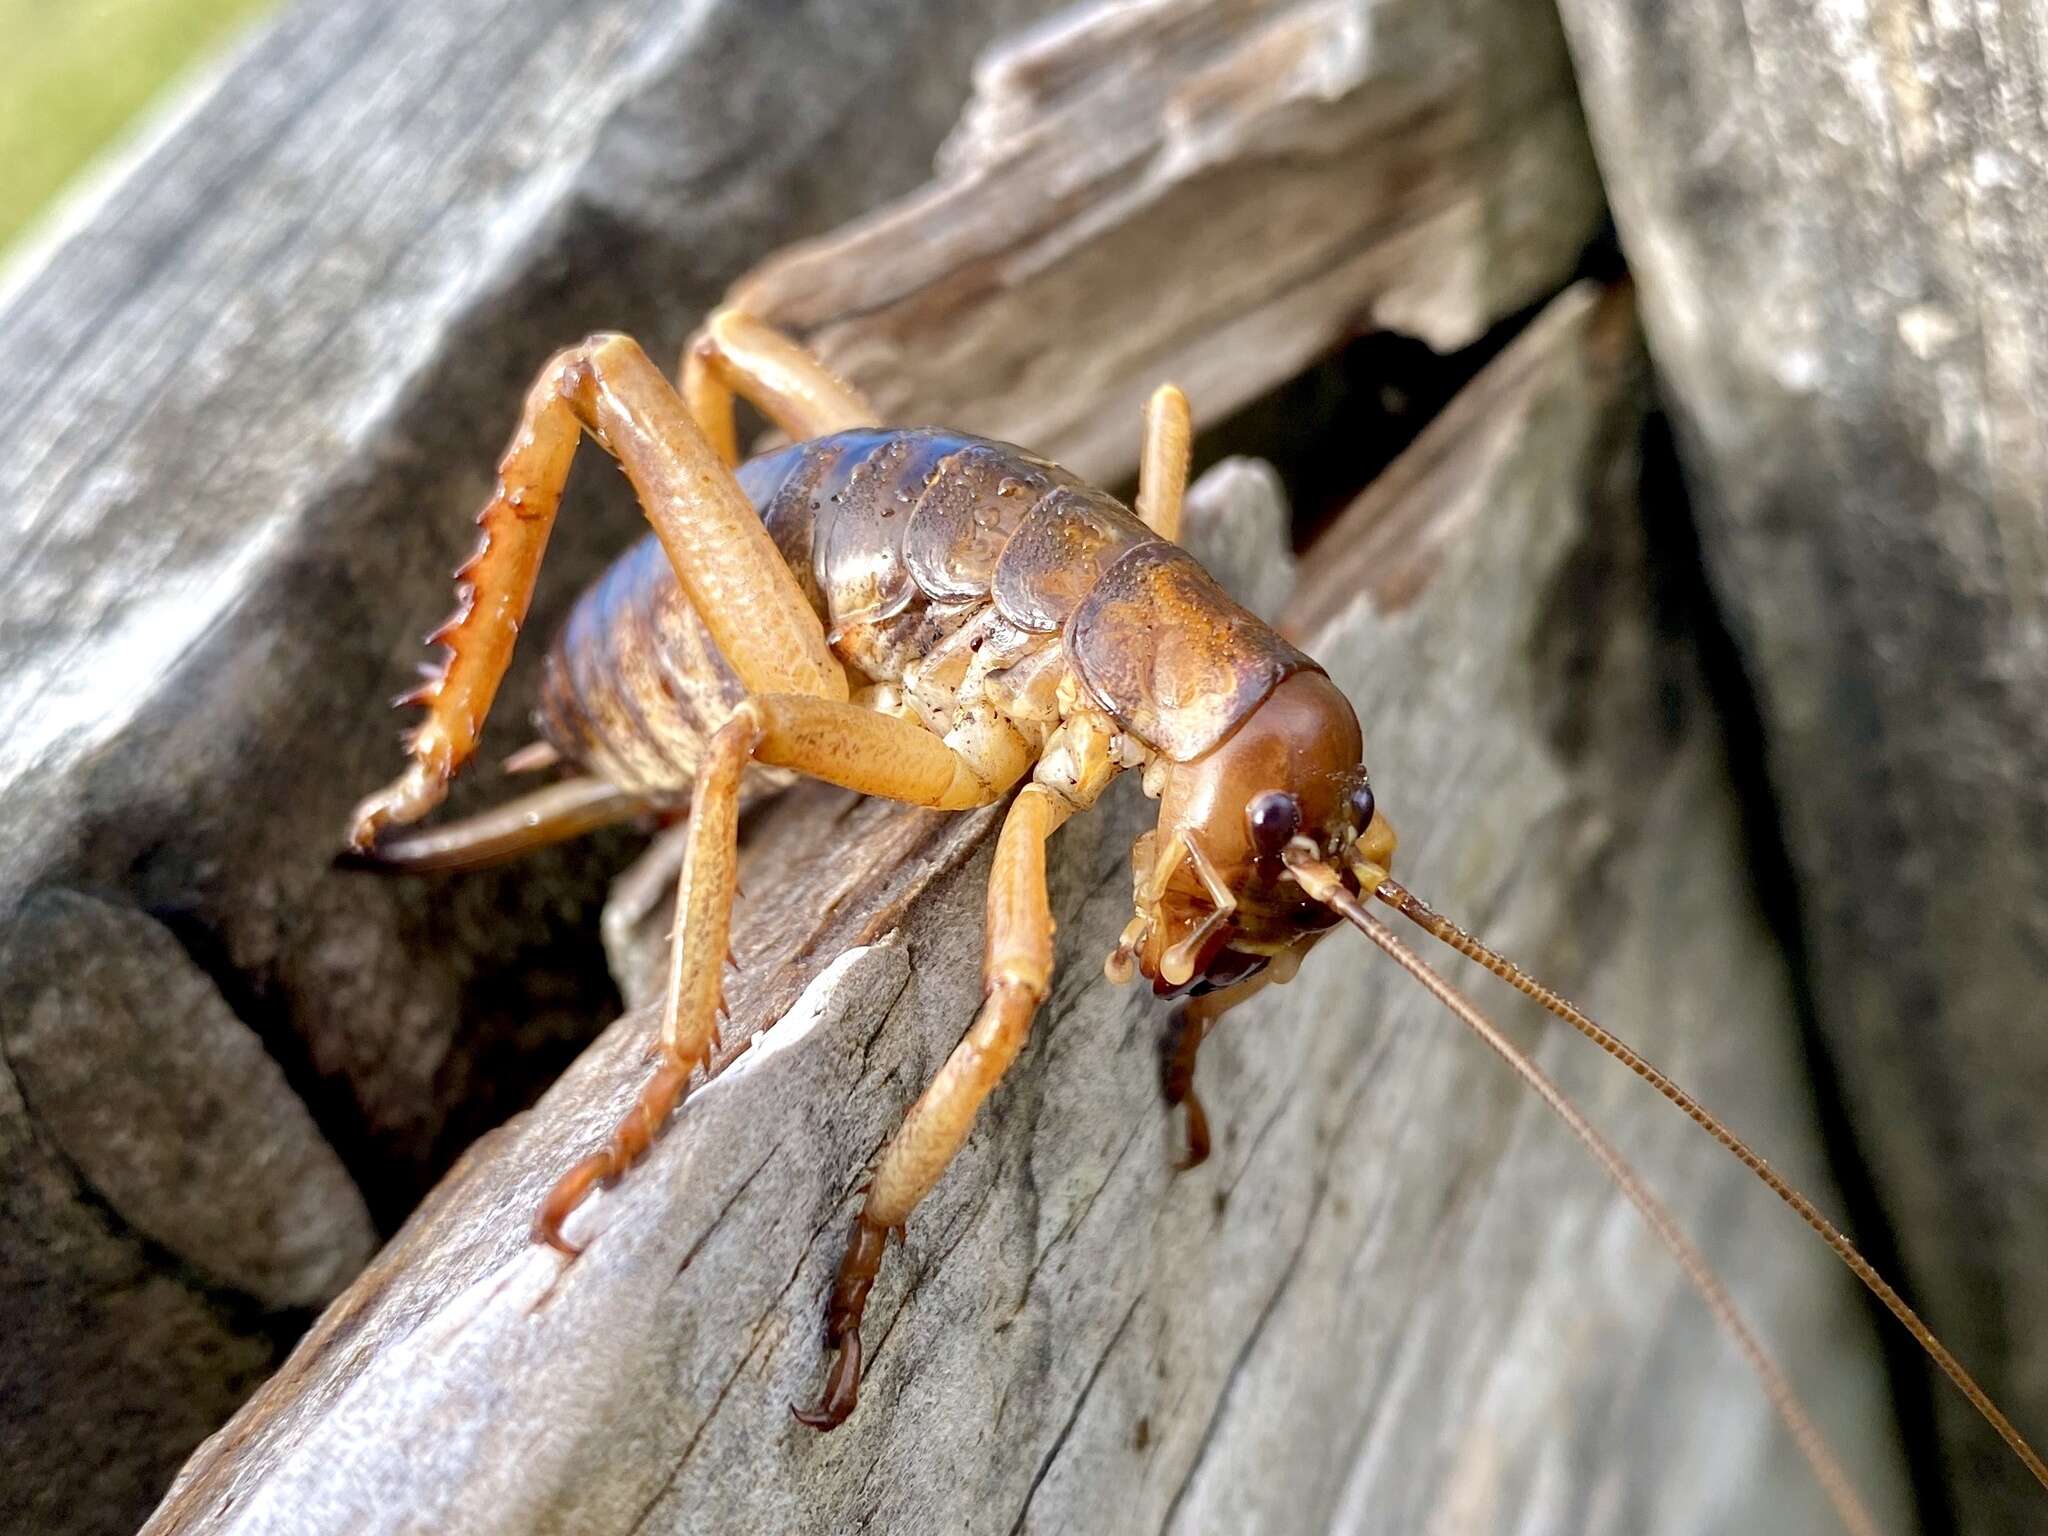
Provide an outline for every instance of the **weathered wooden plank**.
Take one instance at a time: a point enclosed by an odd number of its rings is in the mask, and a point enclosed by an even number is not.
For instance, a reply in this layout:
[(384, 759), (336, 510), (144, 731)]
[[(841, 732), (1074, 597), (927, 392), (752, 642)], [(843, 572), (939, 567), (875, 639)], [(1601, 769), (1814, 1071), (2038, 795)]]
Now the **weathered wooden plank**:
[(1159, 378), (1179, 380), (1207, 422), (1262, 394), (1354, 334), (1380, 328), (1411, 332), (1444, 351), (1472, 342), (1497, 320), (1554, 291), (1597, 229), (1603, 210), (1551, 7), (1519, 0), (1450, 8), (1405, 0), (1331, 4), (1180, 0), (1176, 3), (1079, 6), (981, 61), (974, 96), (930, 186), (841, 232), (771, 259), (735, 289), (736, 302), (793, 329), (870, 391), (890, 420), (932, 418), (1029, 442), (1089, 476), (1112, 481), (1133, 471), (1137, 444), (1129, 425)]
[[(2048, 284), (2048, 65), (2040, 7), (2019, 3), (1822, 7), (1772, 0), (1720, 8), (1565, 0), (1580, 78), (1699, 510), (1703, 544), (1756, 693), (1811, 962), (1809, 986), (1848, 1123), (1928, 1316), (2036, 1439), (2048, 1436), (2048, 1315), (2039, 1303), (2048, 1260), (2048, 1035), (2040, 1026), (2048, 957)], [(2048, 1504), (1961, 1400), (1935, 1382), (1943, 1439), (1927, 1466), (1948, 1482), (1964, 1530), (2038, 1529)]]
[[(194, 1457), (151, 1532), (1218, 1529), (1687, 1531), (1826, 1528), (1825, 1509), (1749, 1380), (1628, 1210), (1493, 1062), (1343, 935), (1210, 1043), (1200, 1078), (1222, 1136), (1209, 1166), (1176, 1179), (1156, 1087), (1159, 1006), (1102, 981), (1099, 962), (1129, 911), (1126, 847), (1150, 809), (1129, 782), (1059, 840), (1052, 866), (1061, 976), (1033, 1043), (886, 1270), (869, 1317), (870, 1377), (859, 1414), (825, 1438), (792, 1424), (784, 1404), (816, 1389), (819, 1310), (860, 1173), (974, 1006), (990, 814), (944, 819), (807, 791), (774, 806), (750, 852), (735, 1020), (772, 1029), (759, 1049), (694, 1096), (641, 1171), (576, 1219), (588, 1252), (570, 1268), (526, 1240), (524, 1220), (565, 1157), (600, 1134), (643, 1073), (649, 1013), (626, 1017), (533, 1110), (482, 1141), (234, 1422)], [(1751, 906), (1713, 726), (1682, 650), (1652, 623), (1634, 474), (1645, 377), (1626, 301), (1575, 289), (1514, 344), (1339, 528), (1293, 622), (1362, 707), (1381, 798), (1404, 828), (1410, 878), (1561, 977), (1824, 1194), (1782, 965)], [(1901, 1492), (1879, 1361), (1846, 1277), (1655, 1096), (1552, 1035), (1539, 1052), (1620, 1136), (1714, 1253), (1896, 1529)]]
[[(805, 794), (761, 825), (742, 1014), (766, 1023), (810, 995), (818, 1014), (791, 1047), (699, 1097), (645, 1175), (591, 1212), (601, 1240), (565, 1279), (519, 1241), (532, 1199), (636, 1081), (641, 1035), (626, 1021), (531, 1115), (480, 1144), (250, 1408), (196, 1459), (157, 1524), (245, 1528), (1075, 1528), (1127, 1510), (1136, 1525), (1706, 1530), (1806, 1519), (1813, 1497), (1749, 1388), (1609, 1197), (1471, 1052), (1348, 949), (1213, 1044), (1203, 1085), (1230, 1135), (1204, 1175), (1166, 1180), (1148, 1009), (1093, 980), (1129, 895), (1120, 849), (1144, 815), (1128, 793), (1060, 854), (1065, 982), (1036, 1047), (886, 1280), (869, 1333), (878, 1368), (863, 1416), (825, 1443), (794, 1432), (779, 1403), (814, 1386), (816, 1313), (852, 1181), (972, 1006), (984, 819), (951, 823)], [(290, 57), (349, 58), (334, 106), (292, 101), (243, 145), (255, 185), (165, 290), (104, 230), (33, 294), (15, 337), (45, 400), (22, 498), (52, 559), (13, 571), (29, 682), (65, 705), (10, 742), (10, 879), (91, 879), (221, 938), (218, 975), (339, 1056), (319, 1061), (395, 1166), (418, 1171), (509, 1056), (473, 1052), (456, 1012), (532, 1012), (535, 937), (581, 920), (599, 866), (571, 857), (430, 890), (329, 877), (331, 829), (390, 748), (336, 734), (413, 654), (395, 607), (428, 619), (531, 358), (596, 323), (673, 336), (745, 253), (845, 214), (908, 167), (896, 123), (929, 123), (959, 32), (715, 5), (641, 24), (633, 7), (531, 14), (488, 39), (532, 74), (488, 70), (475, 38), (394, 9), (361, 67), (328, 30)], [(880, 291), (870, 332), (839, 286), (805, 324), (900, 408), (993, 427), (1110, 474), (1131, 455), (1134, 389), (1180, 370), (1214, 411), (1372, 318), (1454, 341), (1555, 281), (1594, 206), (1546, 9), (1448, 8), (1389, 3), (1236, 8), (1277, 53), (1235, 52), (1211, 5), (1093, 12), (995, 67), (955, 169), (918, 207), (956, 210), (954, 261), (903, 284), (913, 247), (848, 237)], [(1416, 881), (1568, 973), (1802, 1172), (1812, 1160), (1774, 955), (1748, 913), (1709, 725), (1694, 708), (1663, 736), (1627, 511), (1639, 382), (1623, 322), (1599, 323), (1581, 294), (1506, 359), (1345, 533), (1371, 604), (1316, 599), (1302, 622), (1367, 710), (1379, 783), (1407, 827)], [(1885, 1503), (1889, 1444), (1861, 1318), (1794, 1230), (1700, 1171), (1707, 1151), (1616, 1082), (1598, 1081), (1741, 1285)], [(968, 192), (999, 181), (1014, 209), (1062, 211), (1023, 142), (1111, 110), (1152, 149), (1135, 196), (1077, 198), (1066, 240), (1022, 228), (1010, 263)], [(323, 204), (281, 253), (230, 240), (301, 181)], [(135, 607), (119, 572), (141, 505), (165, 537), (137, 547), (138, 569), (202, 613)], [(125, 192), (130, 240), (164, 243), (196, 192)], [(1172, 11), (1193, 19), (1164, 55), (1210, 71), (1211, 97), (1144, 70)], [(627, 525), (615, 503), (556, 556), (572, 579)], [(1366, 264), (1297, 262), (1296, 237), (1367, 242)], [(155, 295), (88, 337), (94, 285)], [(1269, 251), (1203, 217), (1264, 208)], [(472, 108), (489, 81), (519, 112), (510, 126)], [(1362, 142), (1360, 94), (1398, 110)], [(416, 173), (420, 202), (382, 207)]]

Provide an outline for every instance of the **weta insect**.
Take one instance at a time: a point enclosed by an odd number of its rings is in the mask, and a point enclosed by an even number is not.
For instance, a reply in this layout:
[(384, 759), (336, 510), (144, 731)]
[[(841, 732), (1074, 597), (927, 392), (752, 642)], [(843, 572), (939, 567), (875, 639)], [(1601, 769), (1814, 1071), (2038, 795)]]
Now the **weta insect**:
[[(429, 639), (448, 646), (446, 666), (410, 697), (427, 708), (402, 775), (357, 808), (351, 846), (395, 868), (460, 867), (689, 797), (658, 1066), (608, 1146), (567, 1170), (537, 1213), (535, 1237), (573, 1256), (562, 1225), (593, 1186), (619, 1179), (642, 1155), (716, 1045), (744, 778), (752, 764), (809, 775), (863, 792), (945, 810), (989, 805), (1016, 791), (999, 833), (988, 893), (983, 1003), (969, 1030), (882, 1152), (831, 1292), (825, 1329), (832, 1356), (822, 1401), (796, 1417), (829, 1430), (854, 1411), (861, 1377), (861, 1318), (891, 1230), (900, 1230), (965, 1140), (976, 1112), (1016, 1057), (1049, 987), (1053, 953), (1044, 868), (1047, 839), (1124, 770), (1139, 770), (1160, 819), (1134, 846), (1135, 913), (1105, 967), (1118, 982), (1142, 973), (1160, 995), (1184, 997), (1167, 1078), (1168, 1102), (1186, 1106), (1189, 1165), (1207, 1155), (1206, 1117), (1192, 1087), (1196, 1049), (1219, 1016), (1265, 985), (1289, 979), (1306, 951), (1341, 920), (1354, 924), (1489, 1044), (1566, 1121), (1645, 1217), (1738, 1344), (1850, 1529), (1872, 1528), (1831, 1454), (1698, 1252), (1619, 1156), (1519, 1050), (1364, 905), (1375, 898), (1542, 1003), (1662, 1091), (1799, 1213), (1904, 1323), (2045, 1485), (2048, 1468), (1890, 1287), (1816, 1209), (1683, 1091), (1575, 1008), (1439, 916), (1390, 876), (1396, 838), (1366, 778), (1357, 716), (1316, 664), (1231, 600), (1176, 542), (1189, 452), (1188, 403), (1168, 386), (1147, 407), (1136, 511), (1019, 448), (937, 429), (885, 429), (861, 397), (788, 339), (741, 314), (714, 315), (686, 354), (679, 393), (628, 338), (599, 335), (551, 360), (530, 393), (462, 579), (461, 610)], [(474, 750), (528, 604), (574, 450), (585, 433), (620, 460), (655, 531), (582, 597), (549, 654), (539, 719), (545, 743), (523, 762), (564, 761), (586, 775), (466, 824), (386, 839), (431, 810)], [(734, 397), (755, 404), (793, 443), (740, 465)]]

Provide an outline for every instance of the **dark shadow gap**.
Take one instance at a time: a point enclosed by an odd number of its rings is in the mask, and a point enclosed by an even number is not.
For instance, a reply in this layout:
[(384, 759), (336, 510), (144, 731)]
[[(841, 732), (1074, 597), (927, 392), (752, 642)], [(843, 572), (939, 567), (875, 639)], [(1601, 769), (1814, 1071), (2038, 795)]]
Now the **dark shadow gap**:
[(1452, 352), (1440, 353), (1418, 338), (1390, 330), (1358, 335), (1316, 364), (1196, 435), (1191, 479), (1226, 456), (1248, 455), (1266, 458), (1278, 471), (1292, 501), (1295, 550), (1304, 551), (1412, 443), (1467, 385), (1571, 283), (1586, 279), (1609, 284), (1626, 275), (1611, 223), (1590, 242), (1568, 281), (1493, 324), (1482, 337)]

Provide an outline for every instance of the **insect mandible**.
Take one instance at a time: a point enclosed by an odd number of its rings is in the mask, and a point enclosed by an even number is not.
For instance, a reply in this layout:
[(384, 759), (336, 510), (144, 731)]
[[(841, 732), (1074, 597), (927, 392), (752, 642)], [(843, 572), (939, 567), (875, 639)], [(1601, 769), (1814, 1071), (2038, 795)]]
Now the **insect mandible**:
[[(780, 332), (732, 309), (713, 315), (687, 349), (678, 387), (626, 336), (598, 335), (550, 360), (530, 393), (459, 581), (459, 611), (431, 636), (447, 660), (407, 701), (425, 706), (403, 774), (358, 806), (347, 837), (353, 850), (396, 869), (463, 867), (687, 798), (689, 808), (656, 1069), (606, 1147), (570, 1167), (541, 1205), (534, 1235), (573, 1257), (562, 1224), (594, 1186), (617, 1180), (641, 1157), (717, 1044), (744, 778), (752, 766), (777, 768), (914, 805), (957, 811), (1012, 798), (997, 840), (987, 899), (983, 1005), (881, 1153), (827, 1303), (829, 1366), (822, 1400), (796, 1417), (829, 1430), (856, 1408), (862, 1315), (891, 1231), (899, 1231), (963, 1144), (978, 1109), (1016, 1058), (1050, 986), (1054, 951), (1044, 863), (1049, 837), (1129, 769), (1159, 803), (1158, 825), (1133, 845), (1135, 913), (1105, 967), (1117, 982), (1143, 974), (1161, 996), (1182, 997), (1166, 1079), (1168, 1103), (1185, 1108), (1189, 1167), (1208, 1153), (1207, 1119), (1192, 1088), (1196, 1050), (1219, 1016), (1264, 986), (1290, 979), (1306, 951), (1342, 919), (1359, 928), (1500, 1055), (1568, 1124), (1644, 1216), (1757, 1371), (1774, 1405), (1850, 1529), (1872, 1528), (1829, 1449), (1699, 1253), (1615, 1151), (1518, 1048), (1365, 906), (1374, 898), (1532, 997), (1661, 1090), (1797, 1212), (1906, 1326), (2047, 1488), (2048, 1468), (1951, 1355), (1821, 1213), (1674, 1083), (1559, 996), (1436, 913), (1391, 877), (1396, 838), (1368, 783), (1357, 716), (1316, 663), (1235, 602), (1176, 542), (1191, 439), (1188, 402), (1168, 385), (1147, 404), (1136, 511), (1025, 449), (948, 430), (886, 428), (857, 392)], [(586, 434), (621, 463), (654, 530), (583, 595), (549, 652), (530, 766), (561, 761), (582, 774), (507, 809), (435, 830), (385, 836), (431, 812), (474, 751), (527, 609), (573, 455)], [(792, 443), (740, 463), (735, 400), (751, 403)]]

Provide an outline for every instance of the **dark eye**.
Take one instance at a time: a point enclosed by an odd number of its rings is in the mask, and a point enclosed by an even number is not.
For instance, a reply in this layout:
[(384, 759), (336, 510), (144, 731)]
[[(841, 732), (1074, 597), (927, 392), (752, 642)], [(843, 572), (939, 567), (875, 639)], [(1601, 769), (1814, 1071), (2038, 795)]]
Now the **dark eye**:
[(1301, 807), (1293, 795), (1280, 791), (1269, 791), (1256, 796), (1247, 806), (1246, 817), (1253, 845), (1260, 855), (1268, 858), (1277, 857), (1301, 826)]
[(1349, 802), (1355, 826), (1361, 832), (1370, 825), (1375, 812), (1376, 804), (1375, 796), (1369, 784), (1359, 783), (1349, 793)]

